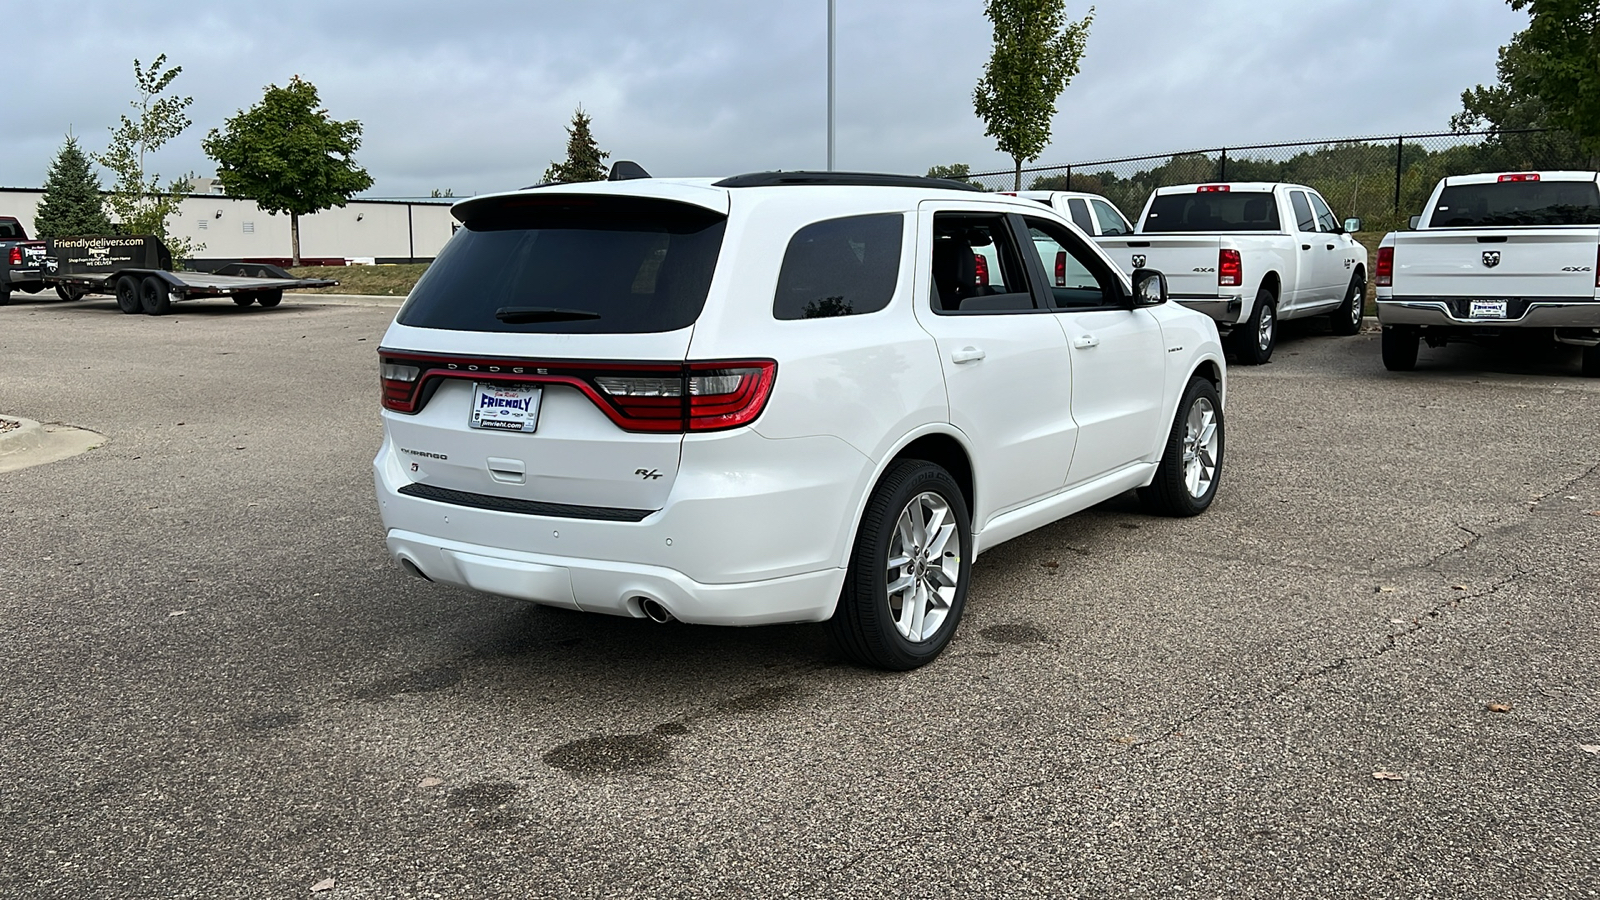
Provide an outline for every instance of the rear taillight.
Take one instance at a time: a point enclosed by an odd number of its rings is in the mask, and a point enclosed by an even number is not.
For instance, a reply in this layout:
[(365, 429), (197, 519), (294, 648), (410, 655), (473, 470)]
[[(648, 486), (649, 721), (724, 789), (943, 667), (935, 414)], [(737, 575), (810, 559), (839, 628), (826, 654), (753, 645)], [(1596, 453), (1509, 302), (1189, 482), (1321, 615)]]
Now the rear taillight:
[(9, 257), (9, 264), (13, 266), (20, 266), (22, 262), (22, 254), (20, 246), (12, 246)]
[(1498, 177), (1498, 182), (1536, 182), (1540, 180), (1540, 175), (1537, 173), (1521, 173), (1517, 174), (1503, 174)]
[(1211, 185), (1202, 185), (1197, 188), (1197, 193), (1220, 192), (1230, 192), (1230, 186), (1226, 184), (1215, 184)]
[(747, 424), (759, 416), (775, 383), (776, 363), (770, 360), (695, 362), (686, 364), (568, 364), (563, 362), (409, 356), (381, 356), (382, 400), (385, 409), (408, 414), (418, 412), (432, 383), (448, 378), (489, 382), (569, 385), (589, 397), (613, 423), (624, 430), (638, 432), (702, 432), (732, 428)]
[(1055, 285), (1058, 287), (1066, 287), (1066, 263), (1067, 255), (1065, 251), (1057, 251), (1055, 262)]
[(1218, 261), (1218, 286), (1239, 286), (1243, 284), (1242, 261), (1240, 251), (1236, 249), (1220, 249)]
[(981, 288), (989, 285), (989, 273), (986, 259), (982, 255), (974, 254), (976, 285)]
[(1392, 287), (1393, 281), (1393, 264), (1394, 248), (1390, 246), (1379, 247), (1375, 270), (1375, 285), (1379, 287)]

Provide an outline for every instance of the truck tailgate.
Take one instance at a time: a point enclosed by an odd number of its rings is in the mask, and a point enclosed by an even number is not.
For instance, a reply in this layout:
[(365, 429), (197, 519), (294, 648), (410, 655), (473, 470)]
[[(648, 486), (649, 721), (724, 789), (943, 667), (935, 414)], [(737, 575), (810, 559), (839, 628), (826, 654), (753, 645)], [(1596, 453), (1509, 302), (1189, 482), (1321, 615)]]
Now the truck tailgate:
[(1127, 271), (1142, 267), (1160, 270), (1165, 275), (1171, 295), (1175, 297), (1215, 297), (1219, 295), (1217, 267), (1222, 240), (1214, 235), (1151, 235), (1100, 239), (1098, 243), (1116, 263)]
[(1479, 229), (1463, 232), (1418, 232), (1397, 234), (1394, 239), (1394, 296), (1399, 297), (1593, 297), (1596, 293), (1597, 248), (1600, 244), (1600, 227), (1558, 227), (1554, 228)]

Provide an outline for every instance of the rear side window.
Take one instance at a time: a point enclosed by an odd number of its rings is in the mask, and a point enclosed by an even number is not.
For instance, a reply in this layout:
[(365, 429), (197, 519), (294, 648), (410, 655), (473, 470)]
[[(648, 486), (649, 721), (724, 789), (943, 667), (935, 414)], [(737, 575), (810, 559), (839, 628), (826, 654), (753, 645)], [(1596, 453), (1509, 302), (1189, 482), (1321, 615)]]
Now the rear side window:
[(1152, 202), (1142, 227), (1143, 233), (1168, 233), (1214, 231), (1280, 231), (1280, 221), (1273, 195), (1269, 192), (1217, 192), (1158, 194)]
[(674, 331), (691, 325), (702, 311), (722, 244), (726, 217), (703, 208), (675, 202), (640, 198), (534, 194), (473, 210), (418, 283), (396, 319), (400, 324), (423, 328), (524, 333), (637, 333)]
[(1291, 205), (1297, 220), (1297, 229), (1301, 232), (1315, 232), (1317, 228), (1316, 218), (1304, 193), (1300, 191), (1294, 191), (1290, 193)]
[(904, 217), (900, 214), (876, 214), (841, 218), (814, 223), (799, 230), (788, 245), (780, 272), (774, 304), (774, 317), (781, 320), (811, 319), (878, 312), (889, 304), (898, 281)]
[(1594, 181), (1516, 181), (1448, 186), (1443, 190), (1430, 218), (1429, 227), (1482, 227), (1580, 225), (1600, 224), (1600, 189)]

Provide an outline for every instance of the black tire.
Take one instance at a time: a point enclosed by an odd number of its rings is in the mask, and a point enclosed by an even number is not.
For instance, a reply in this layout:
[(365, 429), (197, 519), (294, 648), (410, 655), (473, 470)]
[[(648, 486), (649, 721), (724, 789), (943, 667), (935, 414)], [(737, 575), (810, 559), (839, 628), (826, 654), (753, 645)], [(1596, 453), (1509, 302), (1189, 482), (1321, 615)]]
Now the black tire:
[(166, 315), (170, 310), (170, 295), (167, 283), (156, 276), (147, 276), (139, 283), (139, 297), (143, 311), (148, 315)]
[(9, 304), (11, 299), (11, 289), (9, 284), (0, 280), (0, 307)]
[(232, 299), (235, 304), (240, 307), (250, 307), (257, 299), (256, 294), (250, 293), (233, 294)]
[(1600, 345), (1586, 346), (1582, 353), (1582, 363), (1581, 372), (1584, 377), (1600, 377)]
[[(1192, 376), (1180, 401), (1158, 469), (1150, 485), (1139, 489), (1139, 498), (1146, 511), (1153, 514), (1176, 517), (1194, 516), (1206, 510), (1212, 503), (1219, 485), (1225, 451), (1225, 422), (1221, 401), (1214, 385), (1202, 376)], [(1196, 471), (1191, 472), (1189, 461), (1191, 451), (1195, 452)], [(1196, 475), (1194, 489), (1189, 484), (1190, 474)]]
[(30, 295), (37, 294), (43, 290), (43, 283), (28, 283), (23, 286), (22, 290)]
[(1365, 282), (1363, 274), (1358, 271), (1353, 276), (1344, 301), (1330, 316), (1332, 331), (1335, 335), (1348, 336), (1359, 334), (1361, 329), (1365, 299)]
[(1251, 316), (1247, 321), (1236, 326), (1231, 338), (1239, 363), (1243, 365), (1262, 365), (1269, 361), (1275, 347), (1277, 330), (1276, 299), (1271, 290), (1264, 286), (1258, 290)]
[[(955, 633), (964, 608), (972, 564), (971, 516), (958, 486), (946, 469), (925, 461), (907, 460), (894, 464), (875, 487), (864, 512), (835, 614), (825, 625), (831, 637), (842, 653), (861, 665), (893, 671), (911, 670), (932, 661), (943, 651)], [(933, 582), (954, 582), (950, 596), (941, 601), (943, 617), (919, 640), (913, 640), (899, 631), (896, 611), (888, 589), (891, 571), (899, 571), (899, 578), (910, 578), (914, 589), (926, 571)], [(936, 551), (941, 565), (924, 569), (916, 552), (906, 554), (914, 560), (890, 570), (891, 552), (905, 552), (896, 539), (905, 540), (897, 526), (903, 516), (923, 515), (928, 497), (948, 515), (947, 524), (955, 526)], [(955, 577), (949, 579), (947, 566), (955, 565)], [(899, 612), (909, 614), (913, 612), (902, 603)]]
[(54, 287), (58, 296), (62, 301), (73, 302), (81, 299), (86, 295), (87, 290), (81, 286), (64, 284), (58, 284)]
[(256, 296), (256, 301), (262, 308), (273, 308), (278, 306), (282, 302), (283, 293), (282, 289), (272, 290), (259, 292)]
[(140, 312), (142, 308), (139, 281), (132, 276), (125, 275), (117, 279), (115, 290), (118, 307), (124, 314), (132, 314)]
[(1414, 328), (1407, 326), (1385, 326), (1382, 330), (1381, 346), (1384, 366), (1388, 371), (1413, 371), (1417, 363), (1420, 337)]

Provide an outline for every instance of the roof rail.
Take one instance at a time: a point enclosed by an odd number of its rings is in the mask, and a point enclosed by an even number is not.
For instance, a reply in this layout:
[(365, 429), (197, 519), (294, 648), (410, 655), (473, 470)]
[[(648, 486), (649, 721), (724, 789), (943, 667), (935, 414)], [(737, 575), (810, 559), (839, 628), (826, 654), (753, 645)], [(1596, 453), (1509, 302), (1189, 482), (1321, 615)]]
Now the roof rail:
[(956, 180), (907, 175), (872, 173), (801, 171), (770, 171), (733, 176), (716, 182), (712, 186), (730, 188), (801, 185), (824, 186), (875, 186), (912, 187), (974, 191), (983, 191), (978, 186)]

